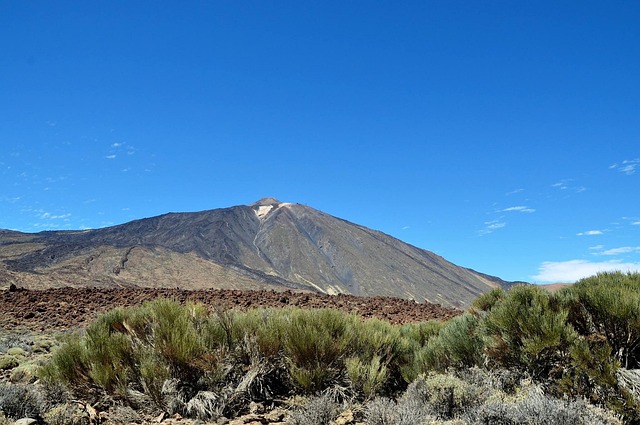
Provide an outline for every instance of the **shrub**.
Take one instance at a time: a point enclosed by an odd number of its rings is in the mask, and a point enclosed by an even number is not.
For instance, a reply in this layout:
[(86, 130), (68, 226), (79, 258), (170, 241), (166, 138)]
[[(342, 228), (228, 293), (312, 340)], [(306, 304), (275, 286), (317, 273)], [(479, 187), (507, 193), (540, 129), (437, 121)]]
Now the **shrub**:
[(543, 394), (541, 390), (533, 388), (518, 398), (490, 401), (470, 411), (465, 415), (465, 419), (472, 424), (483, 424), (518, 425), (522, 424), (539, 425), (621, 425), (621, 421), (608, 412), (594, 408), (579, 400), (575, 401), (566, 401), (552, 398)]
[(640, 366), (640, 273), (605, 272), (579, 281), (573, 286), (562, 291), (563, 300), (570, 310), (572, 315), (571, 320), (578, 331), (583, 335), (597, 334), (603, 336), (612, 349), (612, 353), (624, 368), (636, 368)]
[(59, 405), (53, 408), (44, 415), (45, 422), (49, 425), (89, 425), (90, 421), (89, 414), (76, 403), (68, 404), (70, 403), (64, 403), (66, 404)]
[(407, 324), (400, 326), (400, 334), (412, 347), (412, 348), (416, 346), (421, 347), (425, 346), (428, 341), (433, 337), (437, 336), (440, 330), (443, 326), (443, 323), (435, 320), (431, 320), (424, 322)]
[(364, 363), (359, 357), (352, 357), (346, 360), (346, 370), (351, 383), (355, 390), (362, 393), (367, 400), (377, 393), (387, 379), (389, 374), (388, 368), (382, 363), (380, 356), (373, 356), (369, 363)]
[(478, 388), (473, 386), (459, 378), (451, 374), (432, 374), (418, 379), (410, 385), (403, 397), (412, 397), (423, 398), (428, 410), (435, 416), (442, 419), (453, 419), (460, 416), (467, 410), (484, 402), (486, 396), (486, 392), (483, 387)]
[(501, 288), (495, 288), (490, 291), (479, 296), (471, 303), (472, 307), (481, 311), (489, 311), (500, 301), (505, 298), (506, 294), (505, 290)]
[(65, 339), (63, 344), (55, 353), (51, 361), (43, 366), (40, 370), (39, 374), (45, 382), (61, 382), (69, 386), (70, 390), (81, 397), (92, 392), (93, 386), (89, 374), (90, 366), (87, 360), (87, 353), (82, 340), (78, 334), (71, 334)]
[(1, 356), (0, 354), (0, 370), (7, 370), (12, 369), (18, 366), (19, 364), (18, 359), (15, 357), (11, 355), (6, 354), (2, 354)]
[(285, 422), (292, 425), (308, 425), (312, 424), (323, 425), (328, 425), (335, 419), (338, 413), (338, 405), (327, 395), (316, 397), (314, 397), (308, 400), (306, 404), (290, 413)]
[(421, 425), (436, 419), (429, 414), (428, 410), (422, 398), (411, 395), (402, 397), (397, 403), (392, 400), (384, 397), (377, 398), (371, 401), (366, 405), (364, 413), (366, 423), (372, 425)]
[(367, 404), (365, 411), (366, 424), (377, 425), (420, 425), (428, 423), (435, 419), (424, 410), (424, 405), (419, 404), (414, 400), (404, 399), (397, 403), (387, 398), (378, 398)]
[(27, 417), (36, 419), (40, 417), (41, 413), (42, 399), (40, 394), (36, 393), (31, 387), (19, 384), (10, 384), (0, 383), (0, 411), (4, 413), (8, 418), (19, 419)]
[(35, 382), (36, 378), (37, 371), (39, 367), (36, 363), (32, 362), (25, 362), (14, 368), (11, 372), (9, 380), (15, 383), (19, 382), (26, 383)]
[(494, 305), (484, 319), (484, 328), (487, 335), (492, 341), (487, 348), (488, 357), (498, 365), (504, 367), (514, 367), (526, 370), (535, 378), (547, 378), (553, 373), (560, 373), (567, 362), (572, 344), (576, 341), (577, 335), (572, 326), (567, 323), (568, 311), (550, 293), (536, 286), (514, 286), (505, 297)]
[(294, 382), (299, 388), (308, 393), (313, 393), (325, 389), (335, 382), (342, 369), (342, 362), (352, 340), (350, 332), (351, 317), (335, 310), (325, 309), (317, 310), (291, 310), (290, 322), (284, 331), (283, 340), (283, 348), (287, 361), (289, 371)]
[(412, 381), (419, 375), (433, 370), (442, 371), (452, 368), (464, 368), (482, 364), (484, 342), (483, 337), (478, 328), (480, 322), (477, 316), (467, 313), (451, 319), (439, 330), (438, 335), (429, 339), (425, 347), (416, 351), (413, 363), (404, 369), (405, 380)]

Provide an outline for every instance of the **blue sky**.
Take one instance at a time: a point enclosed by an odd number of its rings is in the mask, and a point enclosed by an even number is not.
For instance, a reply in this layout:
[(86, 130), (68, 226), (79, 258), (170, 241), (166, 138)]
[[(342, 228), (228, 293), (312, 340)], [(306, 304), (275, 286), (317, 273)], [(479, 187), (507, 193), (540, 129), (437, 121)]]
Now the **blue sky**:
[(97, 228), (169, 212), (196, 211), (250, 203), (267, 196), (308, 205), (353, 222), (377, 229), (440, 255), (457, 264), (506, 279), (541, 283), (572, 280), (606, 269), (640, 270), (640, 1), (417, 1), (220, 1), (204, 2), (98, 1), (2, 1), (0, 5), (0, 228), (28, 231)]

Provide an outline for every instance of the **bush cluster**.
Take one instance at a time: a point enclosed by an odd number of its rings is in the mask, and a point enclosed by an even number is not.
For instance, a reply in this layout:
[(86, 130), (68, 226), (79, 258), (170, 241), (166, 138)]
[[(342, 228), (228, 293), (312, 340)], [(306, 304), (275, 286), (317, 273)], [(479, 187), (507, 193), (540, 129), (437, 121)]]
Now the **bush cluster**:
[(266, 309), (243, 312), (229, 311), (209, 313), (202, 305), (183, 305), (167, 299), (159, 299), (137, 307), (125, 309), (119, 308), (103, 315), (87, 328), (84, 335), (72, 335), (39, 373), (45, 382), (63, 382), (77, 397), (95, 401), (103, 399), (105, 395), (133, 406), (151, 403), (169, 412), (204, 418), (235, 414), (251, 400), (263, 402), (292, 394), (314, 394), (338, 387), (343, 398), (366, 400), (378, 394), (392, 393), (407, 386), (403, 375), (410, 369), (411, 353), (432, 334), (436, 325), (426, 324), (395, 326), (377, 319), (363, 320), (357, 316), (329, 309)]
[[(510, 419), (498, 423), (517, 423), (527, 411), (541, 418), (552, 400), (583, 400), (621, 414), (627, 423), (640, 423), (639, 384), (626, 385), (632, 379), (618, 380), (621, 370), (640, 368), (640, 273), (605, 273), (583, 280), (553, 295), (535, 286), (518, 286), (506, 291), (497, 289), (478, 298), (468, 312), (445, 323), (434, 322), (397, 326), (376, 319), (366, 320), (334, 310), (277, 309), (209, 312), (203, 305), (184, 305), (162, 298), (139, 307), (113, 310), (89, 326), (84, 335), (72, 336), (40, 373), (45, 382), (62, 382), (79, 397), (104, 401), (105, 395), (136, 408), (154, 404), (166, 411), (203, 419), (237, 415), (249, 401), (268, 402), (294, 394), (332, 394), (332, 400), (367, 403), (371, 423), (409, 423), (412, 409), (426, 417), (492, 423), (488, 418), (501, 414)], [(491, 400), (485, 394), (511, 394), (517, 391), (523, 376), (537, 384), (543, 393), (507, 403), (504, 398)], [(579, 405), (558, 401), (551, 410), (578, 422)], [(497, 370), (482, 385), (470, 370)], [(311, 415), (330, 414), (319, 406)]]

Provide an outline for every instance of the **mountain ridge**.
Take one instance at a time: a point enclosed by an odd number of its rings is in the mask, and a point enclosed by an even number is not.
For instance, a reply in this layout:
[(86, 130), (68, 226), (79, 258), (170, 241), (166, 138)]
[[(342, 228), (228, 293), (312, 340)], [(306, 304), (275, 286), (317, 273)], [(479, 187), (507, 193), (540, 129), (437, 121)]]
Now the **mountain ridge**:
[(119, 286), (207, 288), (296, 290), (374, 296), (391, 296), (431, 302), (456, 307), (467, 307), (475, 297), (496, 287), (510, 285), (501, 279), (458, 266), (431, 252), (406, 243), (377, 230), (370, 229), (301, 204), (284, 203), (274, 198), (264, 198), (252, 204), (194, 212), (177, 213), (173, 212), (99, 229), (24, 233), (0, 230), (0, 282), (16, 281), (18, 285), (32, 288), (66, 286)]

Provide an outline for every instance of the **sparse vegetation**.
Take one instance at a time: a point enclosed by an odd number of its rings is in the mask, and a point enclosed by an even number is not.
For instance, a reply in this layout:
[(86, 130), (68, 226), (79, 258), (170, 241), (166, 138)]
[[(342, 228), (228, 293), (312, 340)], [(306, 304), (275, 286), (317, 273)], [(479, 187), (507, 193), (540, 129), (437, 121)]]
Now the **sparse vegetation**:
[[(494, 291), (479, 298), (469, 312), (443, 323), (430, 322), (399, 326), (378, 319), (364, 320), (357, 316), (328, 309), (256, 309), (243, 312), (233, 310), (208, 312), (204, 306), (159, 299), (134, 308), (118, 308), (100, 317), (82, 333), (69, 336), (38, 374), (44, 391), (36, 393), (21, 385), (7, 384), (0, 388), (0, 410), (7, 417), (16, 419), (18, 405), (31, 406), (51, 424), (87, 419), (71, 408), (60, 383), (78, 399), (137, 412), (163, 411), (208, 421), (246, 413), (250, 402), (272, 405), (299, 393), (311, 401), (290, 413), (289, 423), (324, 423), (336, 419), (339, 404), (358, 405), (360, 418), (372, 424), (456, 423), (465, 424), (505, 423), (536, 423), (618, 424), (617, 414), (627, 423), (640, 423), (637, 376), (629, 370), (640, 368), (640, 274), (606, 273), (587, 279), (554, 294), (526, 286)], [(5, 339), (1, 356), (15, 358), (23, 367), (33, 353), (50, 350), (51, 341), (37, 344), (32, 339)]]

